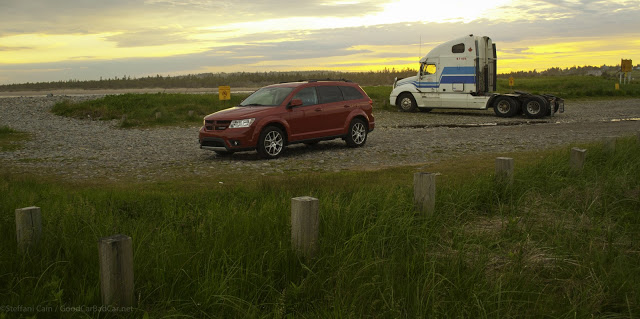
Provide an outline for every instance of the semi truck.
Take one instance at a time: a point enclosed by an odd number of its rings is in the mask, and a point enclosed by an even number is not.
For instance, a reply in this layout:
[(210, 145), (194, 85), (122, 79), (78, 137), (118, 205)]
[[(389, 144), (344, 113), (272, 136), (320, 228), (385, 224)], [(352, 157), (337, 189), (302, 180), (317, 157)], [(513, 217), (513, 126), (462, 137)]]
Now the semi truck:
[(402, 112), (414, 112), (419, 111), (428, 112), (434, 109), (463, 109), (482, 110), (493, 109), (496, 115), (500, 117), (511, 117), (523, 114), (530, 118), (539, 118), (552, 115), (557, 112), (564, 112), (564, 99), (550, 94), (531, 94), (526, 92), (516, 91), (509, 93), (495, 93), (497, 84), (497, 63), (496, 46), (488, 36), (476, 36), (472, 34), (467, 36), (455, 39), (438, 45), (420, 60), (419, 70), (416, 76), (400, 79), (395, 79), (390, 97), (390, 105), (396, 105)]

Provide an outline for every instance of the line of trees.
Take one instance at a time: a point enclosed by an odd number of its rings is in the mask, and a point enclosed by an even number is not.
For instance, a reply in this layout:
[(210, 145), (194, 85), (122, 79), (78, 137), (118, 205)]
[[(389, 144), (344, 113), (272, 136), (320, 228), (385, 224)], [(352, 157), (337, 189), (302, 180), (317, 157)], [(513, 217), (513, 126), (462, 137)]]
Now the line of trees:
[(378, 71), (358, 72), (315, 71), (277, 72), (248, 72), (191, 74), (182, 76), (164, 76), (158, 75), (138, 78), (127, 76), (96, 80), (81, 81), (75, 80), (0, 85), (0, 91), (17, 91), (71, 89), (116, 89), (157, 88), (213, 88), (222, 85), (228, 85), (234, 87), (259, 87), (275, 83), (314, 79), (346, 79), (364, 86), (377, 85), (391, 85), (396, 77), (402, 78), (415, 75), (418, 70), (407, 68), (399, 70), (386, 68)]
[[(577, 75), (581, 75), (588, 76), (586, 75), (608, 77), (616, 77), (620, 71), (620, 65), (612, 66), (603, 65), (601, 66), (576, 66), (564, 68), (554, 67), (538, 72), (537, 70), (527, 71), (519, 71), (500, 74), (499, 77), (506, 78), (511, 76), (520, 78), (525, 77), (550, 76)], [(640, 63), (635, 67), (640, 69)]]
[[(203, 73), (178, 76), (163, 76), (159, 75), (137, 78), (125, 75), (121, 77), (84, 81), (73, 79), (65, 81), (43, 82), (0, 85), (0, 91), (32, 91), (78, 89), (130, 89), (153, 88), (214, 88), (224, 84), (234, 87), (246, 87), (253, 88), (275, 83), (312, 79), (347, 79), (364, 86), (385, 85), (391, 85), (396, 77), (401, 78), (412, 76), (416, 74), (418, 70), (407, 68), (398, 70), (386, 68), (378, 71), (356, 72), (318, 71), (268, 72)], [(576, 66), (565, 68), (553, 67), (540, 72), (536, 70), (528, 71), (521, 71), (499, 74), (502, 79), (512, 76), (519, 78), (545, 76), (582, 75), (589, 75), (607, 77), (617, 77), (621, 66)]]

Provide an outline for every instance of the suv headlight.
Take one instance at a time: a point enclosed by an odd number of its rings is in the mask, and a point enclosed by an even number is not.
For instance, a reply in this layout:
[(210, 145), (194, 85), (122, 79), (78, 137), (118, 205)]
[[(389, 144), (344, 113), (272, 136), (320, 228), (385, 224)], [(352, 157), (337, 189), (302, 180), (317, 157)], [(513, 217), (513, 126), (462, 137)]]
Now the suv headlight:
[(254, 122), (255, 118), (249, 118), (251, 119), (234, 120), (230, 122), (229, 128), (245, 128), (251, 126), (252, 123)]

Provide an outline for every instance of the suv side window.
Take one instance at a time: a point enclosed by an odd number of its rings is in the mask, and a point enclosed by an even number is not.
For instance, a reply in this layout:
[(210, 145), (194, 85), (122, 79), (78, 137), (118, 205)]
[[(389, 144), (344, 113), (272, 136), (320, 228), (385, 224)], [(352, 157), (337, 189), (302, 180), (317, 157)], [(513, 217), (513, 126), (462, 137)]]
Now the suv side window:
[(298, 92), (296, 94), (293, 98), (294, 99), (298, 99), (302, 100), (303, 104), (303, 106), (313, 105), (318, 104), (318, 100), (317, 96), (316, 89), (315, 87), (306, 87), (308, 88), (304, 88)]
[(317, 89), (319, 101), (321, 104), (335, 102), (342, 101), (343, 99), (342, 91), (336, 86), (318, 86)]
[(339, 86), (340, 90), (341, 90), (344, 97), (344, 100), (353, 100), (362, 99), (363, 97), (362, 93), (357, 89), (355, 87), (349, 86)]

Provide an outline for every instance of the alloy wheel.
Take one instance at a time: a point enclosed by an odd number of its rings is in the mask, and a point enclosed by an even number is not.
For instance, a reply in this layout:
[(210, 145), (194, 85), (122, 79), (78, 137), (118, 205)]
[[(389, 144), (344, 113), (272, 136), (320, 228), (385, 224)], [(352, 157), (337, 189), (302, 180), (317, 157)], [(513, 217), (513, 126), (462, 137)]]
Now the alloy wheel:
[(266, 153), (272, 156), (277, 156), (282, 150), (284, 144), (282, 135), (276, 131), (269, 131), (265, 137), (264, 142), (264, 146)]
[(361, 122), (358, 122), (353, 125), (352, 134), (351, 132), (353, 142), (358, 145), (363, 143), (365, 141), (366, 137), (366, 130), (364, 126)]

